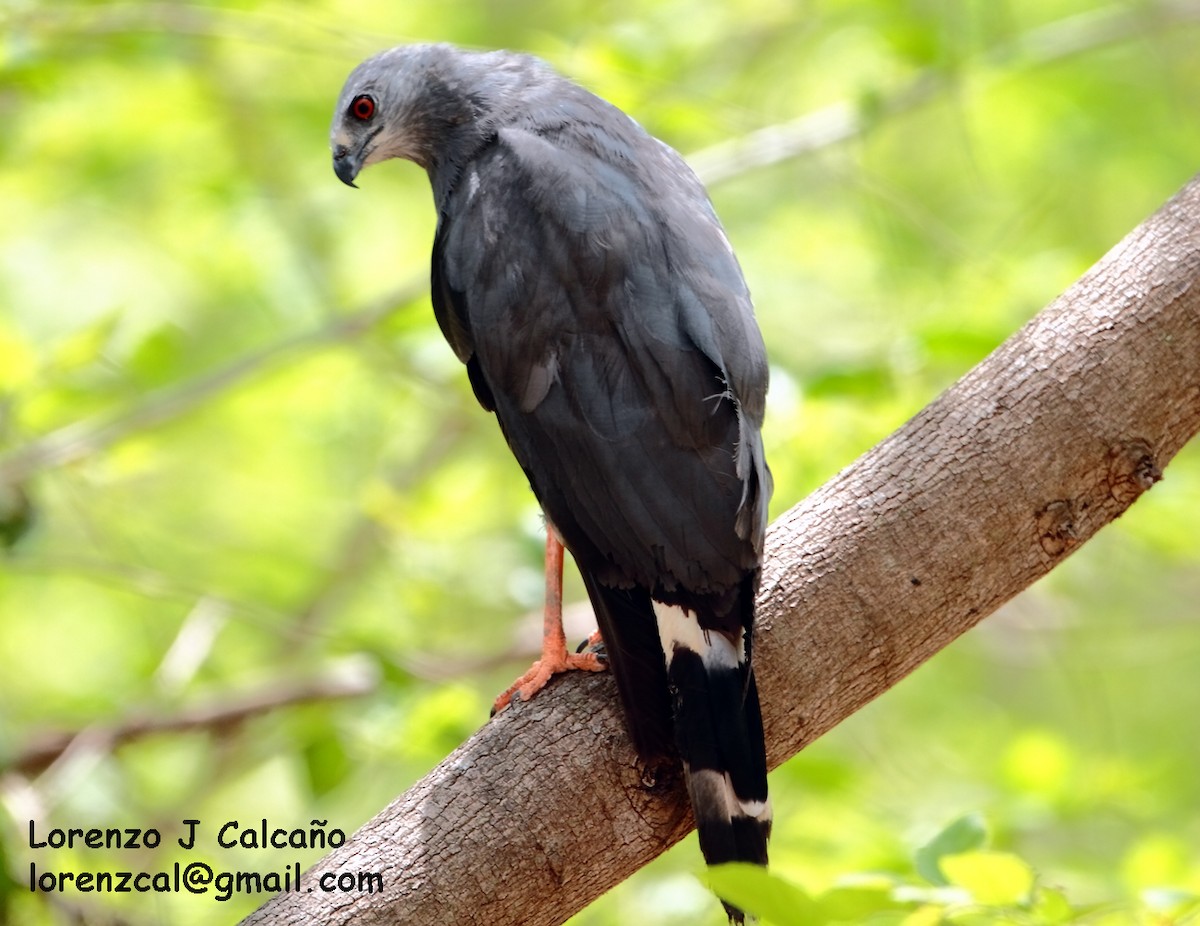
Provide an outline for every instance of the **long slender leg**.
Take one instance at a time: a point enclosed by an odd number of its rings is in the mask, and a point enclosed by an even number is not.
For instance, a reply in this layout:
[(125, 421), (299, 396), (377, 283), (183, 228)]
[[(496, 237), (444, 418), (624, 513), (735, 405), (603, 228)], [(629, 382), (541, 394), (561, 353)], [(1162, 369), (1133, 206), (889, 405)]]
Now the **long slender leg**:
[(553, 526), (547, 521), (547, 537), (545, 551), (545, 596), (542, 655), (530, 668), (496, 699), (492, 710), (493, 714), (505, 707), (514, 699), (529, 700), (548, 683), (552, 675), (571, 670), (602, 671), (607, 667), (596, 652), (568, 653), (562, 622), (562, 584), (564, 549)]

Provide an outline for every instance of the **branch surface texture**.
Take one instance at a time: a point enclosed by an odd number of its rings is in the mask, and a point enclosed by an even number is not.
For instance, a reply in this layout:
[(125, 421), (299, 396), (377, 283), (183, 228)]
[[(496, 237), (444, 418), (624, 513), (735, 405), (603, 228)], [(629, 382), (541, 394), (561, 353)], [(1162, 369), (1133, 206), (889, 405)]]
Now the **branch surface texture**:
[[(776, 521), (768, 535), (755, 658), (771, 765), (779, 764), (885, 690), (1058, 563), (1136, 500), (1200, 426), (1200, 182), (1198, 177), (1134, 231), (1058, 299), (900, 429)], [(640, 768), (624, 734), (612, 678), (577, 672), (489, 723), (304, 876), (308, 886), (324, 871), (380, 871), (386, 882), (383, 894), (288, 893), (276, 896), (243, 922), (260, 926), (308, 923), (555, 926), (687, 834), (692, 824), (680, 783), (672, 773)]]

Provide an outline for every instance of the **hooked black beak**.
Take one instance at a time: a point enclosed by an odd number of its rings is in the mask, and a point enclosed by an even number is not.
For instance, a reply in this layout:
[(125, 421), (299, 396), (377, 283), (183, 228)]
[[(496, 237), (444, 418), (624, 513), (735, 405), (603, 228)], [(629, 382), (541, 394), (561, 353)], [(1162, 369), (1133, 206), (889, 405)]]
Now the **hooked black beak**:
[(333, 151), (333, 168), (336, 175), (342, 182), (351, 187), (356, 187), (354, 180), (361, 169), (361, 156), (352, 153), (348, 147), (343, 145), (338, 145)]

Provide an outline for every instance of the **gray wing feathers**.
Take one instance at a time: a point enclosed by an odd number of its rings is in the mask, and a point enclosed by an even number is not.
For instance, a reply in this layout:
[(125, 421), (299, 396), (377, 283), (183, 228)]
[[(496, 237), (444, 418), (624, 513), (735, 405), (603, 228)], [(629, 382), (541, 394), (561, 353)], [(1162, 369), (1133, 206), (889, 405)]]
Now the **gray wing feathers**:
[(767, 373), (764, 351), (741, 272), (699, 182), (668, 161), (676, 155), (621, 116), (629, 131), (589, 131), (576, 115), (569, 137), (514, 127), (500, 129), (494, 144), (465, 169), (439, 225), (434, 274), (446, 283), (434, 309), (460, 358), (477, 357), (507, 439), (533, 482), (533, 461), (539, 462), (535, 491), (550, 516), (573, 542), (613, 566), (609, 584), (673, 582), (696, 591), (729, 589), (758, 559), (770, 486), (759, 435)]

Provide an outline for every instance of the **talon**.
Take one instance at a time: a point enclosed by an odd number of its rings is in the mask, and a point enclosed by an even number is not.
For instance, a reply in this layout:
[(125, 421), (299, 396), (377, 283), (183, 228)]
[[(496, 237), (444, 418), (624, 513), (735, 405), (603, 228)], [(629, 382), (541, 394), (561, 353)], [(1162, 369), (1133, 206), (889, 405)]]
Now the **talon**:
[(492, 716), (515, 701), (529, 701), (546, 686), (554, 675), (574, 670), (591, 671), (604, 671), (607, 667), (606, 661), (602, 659), (595, 653), (569, 654), (564, 645), (556, 652), (546, 653), (523, 675), (495, 700), (492, 710)]
[(605, 659), (605, 651), (604, 642), (599, 630), (596, 630), (578, 645), (575, 651), (577, 654), (582, 653), (586, 650), (596, 653), (601, 659)]

